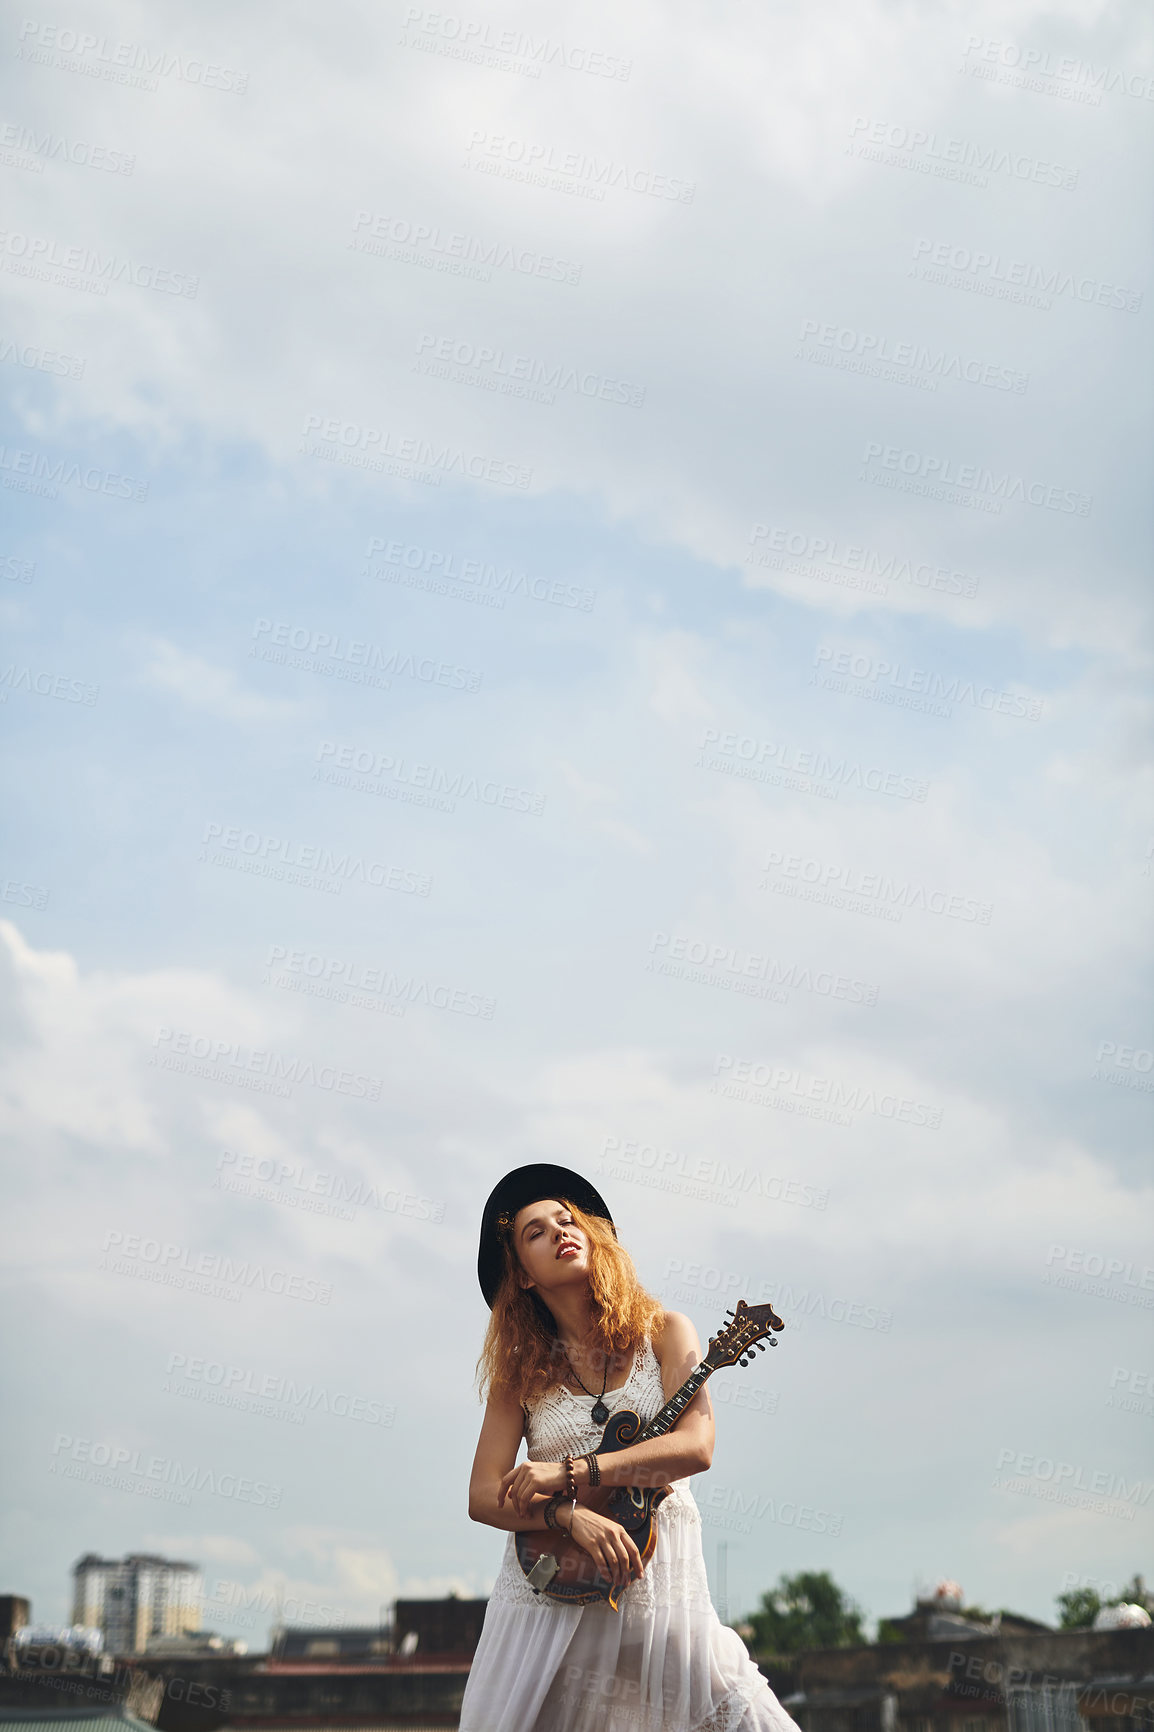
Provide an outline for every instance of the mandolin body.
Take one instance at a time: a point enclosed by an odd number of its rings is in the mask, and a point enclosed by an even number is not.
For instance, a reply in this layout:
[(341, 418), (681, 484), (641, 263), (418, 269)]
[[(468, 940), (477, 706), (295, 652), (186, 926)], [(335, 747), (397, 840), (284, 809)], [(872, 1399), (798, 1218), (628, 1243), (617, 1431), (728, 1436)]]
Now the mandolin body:
[[(777, 1344), (772, 1334), (785, 1326), (767, 1302), (751, 1308), (738, 1299), (732, 1320), (710, 1338), (709, 1351), (674, 1395), (646, 1425), (634, 1410), (623, 1409), (610, 1416), (594, 1454), (608, 1456), (633, 1444), (662, 1436), (674, 1427), (707, 1379), (722, 1366), (745, 1365), (752, 1359), (754, 1348)], [(586, 1552), (561, 1529), (517, 1530), (514, 1536), (516, 1557), (532, 1589), (560, 1602), (579, 1606), (602, 1600), (615, 1610), (626, 1585), (614, 1587)], [(649, 1564), (657, 1544), (657, 1507), (673, 1492), (669, 1484), (646, 1488), (603, 1484), (579, 1489), (577, 1502), (615, 1521), (629, 1533), (639, 1552), (643, 1569)]]
[[(604, 1600), (615, 1611), (626, 1584), (616, 1588), (600, 1571), (590, 1555), (561, 1530), (522, 1530), (515, 1534), (515, 1548), (519, 1564), (534, 1589), (562, 1603), (580, 1605)], [(603, 1485), (579, 1489), (577, 1502), (619, 1523), (630, 1535), (639, 1550), (643, 1567), (649, 1563), (657, 1543), (656, 1507), (672, 1492), (669, 1485), (645, 1488)], [(643, 1424), (636, 1412), (625, 1408), (612, 1415), (594, 1452), (600, 1456), (611, 1454), (636, 1441)]]

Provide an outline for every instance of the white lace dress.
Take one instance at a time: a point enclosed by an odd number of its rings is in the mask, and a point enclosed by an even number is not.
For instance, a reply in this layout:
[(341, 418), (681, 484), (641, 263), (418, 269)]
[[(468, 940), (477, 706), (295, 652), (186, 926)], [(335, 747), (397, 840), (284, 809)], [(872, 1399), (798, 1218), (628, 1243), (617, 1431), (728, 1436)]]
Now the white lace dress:
[[(460, 1732), (799, 1732), (748, 1655), (741, 1637), (718, 1621), (709, 1594), (702, 1547), (700, 1515), (686, 1478), (657, 1509), (658, 1544), (643, 1577), (625, 1590), (616, 1613), (603, 1603), (569, 1607), (532, 1592), (516, 1559), (510, 1533), (461, 1707)], [(555, 1388), (529, 1409), (528, 1458), (546, 1462), (595, 1449), (604, 1429), (589, 1418), (595, 1398)], [(604, 1397), (611, 1412), (630, 1407), (647, 1423), (665, 1403), (660, 1368), (648, 1341), (636, 1353), (627, 1383)]]

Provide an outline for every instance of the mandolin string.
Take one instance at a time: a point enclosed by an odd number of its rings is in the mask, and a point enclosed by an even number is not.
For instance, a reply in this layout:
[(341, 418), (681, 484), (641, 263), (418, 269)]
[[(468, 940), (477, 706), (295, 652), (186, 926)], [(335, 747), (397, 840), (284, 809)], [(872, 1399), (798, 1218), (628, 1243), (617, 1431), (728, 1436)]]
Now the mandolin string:
[(696, 1368), (682, 1386), (649, 1423), (642, 1430), (635, 1441), (639, 1443), (661, 1436), (673, 1426), (698, 1390), (713, 1373), (716, 1368), (703, 1361)]

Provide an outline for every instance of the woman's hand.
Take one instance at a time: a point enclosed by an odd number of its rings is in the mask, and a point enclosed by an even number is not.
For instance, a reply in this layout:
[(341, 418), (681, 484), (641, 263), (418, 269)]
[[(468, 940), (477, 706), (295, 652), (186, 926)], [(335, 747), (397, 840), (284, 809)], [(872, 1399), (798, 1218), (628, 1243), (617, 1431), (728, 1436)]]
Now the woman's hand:
[(622, 1525), (590, 1509), (575, 1503), (569, 1521), (563, 1525), (573, 1539), (594, 1561), (603, 1575), (619, 1588), (642, 1575), (643, 1567), (639, 1551), (633, 1539)]
[(497, 1494), (497, 1506), (502, 1507), (507, 1497), (517, 1514), (523, 1517), (528, 1514), (536, 1499), (544, 1499), (553, 1494), (565, 1490), (565, 1472), (563, 1463), (547, 1463), (526, 1461), (508, 1472), (501, 1479)]

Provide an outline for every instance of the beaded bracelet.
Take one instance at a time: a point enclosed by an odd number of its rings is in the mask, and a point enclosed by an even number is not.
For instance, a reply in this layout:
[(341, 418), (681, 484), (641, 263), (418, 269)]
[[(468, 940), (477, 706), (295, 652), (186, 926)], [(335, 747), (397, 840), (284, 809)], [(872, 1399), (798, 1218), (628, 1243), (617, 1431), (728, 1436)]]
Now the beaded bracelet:
[(574, 1466), (574, 1457), (570, 1454), (565, 1454), (564, 1461), (566, 1488), (566, 1498), (576, 1502), (577, 1490)]
[[(546, 1527), (564, 1533), (569, 1531), (562, 1528), (556, 1517), (557, 1510), (562, 1503), (570, 1501), (562, 1494), (558, 1493), (549, 1498), (542, 1511)], [(574, 1499), (573, 1505), (574, 1511), (576, 1506)]]
[(591, 1487), (599, 1485), (601, 1478), (600, 1467), (595, 1453), (591, 1452), (583, 1456), (583, 1460), (587, 1463), (589, 1471), (589, 1482)]

